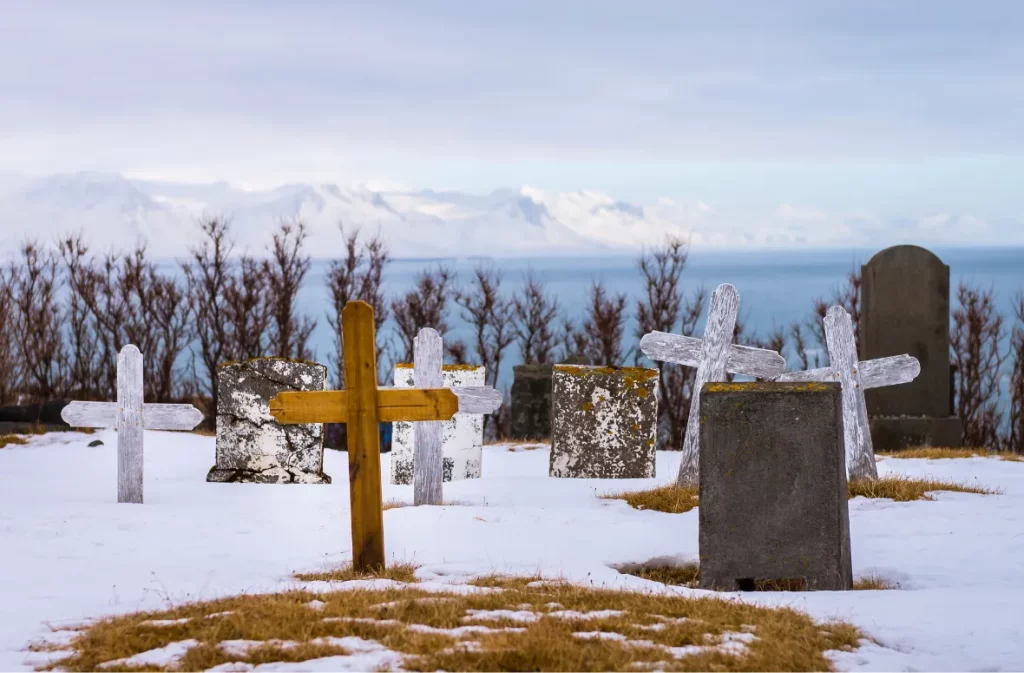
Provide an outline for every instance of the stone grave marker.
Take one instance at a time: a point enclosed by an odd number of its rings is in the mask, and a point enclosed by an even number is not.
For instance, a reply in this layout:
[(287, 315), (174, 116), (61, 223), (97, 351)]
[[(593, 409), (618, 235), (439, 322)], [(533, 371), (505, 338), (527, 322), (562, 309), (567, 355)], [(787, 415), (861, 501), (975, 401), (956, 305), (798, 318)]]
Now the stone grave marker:
[(961, 419), (955, 417), (952, 405), (950, 354), (950, 269), (936, 255), (924, 248), (911, 245), (900, 245), (880, 251), (862, 267), (862, 300), (860, 334), (860, 360), (870, 360), (906, 353), (920, 361), (921, 374), (909, 385), (871, 390), (864, 396), (874, 446), (881, 451), (917, 446), (960, 447), (962, 442), (963, 426)]
[(697, 486), (699, 479), (699, 418), (700, 392), (705, 382), (725, 381), (727, 372), (771, 380), (785, 371), (785, 360), (782, 355), (774, 351), (733, 344), (735, 324), (738, 316), (740, 297), (735, 287), (727, 283), (719, 286), (713, 293), (710, 301), (703, 339), (655, 331), (644, 335), (640, 343), (641, 351), (653, 360), (671, 362), (697, 368), (677, 483), (684, 486)]
[(841, 392), (839, 383), (753, 383), (707, 383), (701, 393), (699, 517), (700, 585), (705, 589), (728, 591), (782, 588), (801, 590), (851, 590), (852, 576)]
[(829, 358), (829, 367), (783, 374), (776, 379), (780, 382), (829, 381), (839, 382), (842, 388), (844, 439), (848, 479), (877, 479), (877, 471), (865, 402), (865, 390), (912, 382), (921, 370), (917, 359), (905, 354), (886, 358), (858, 362), (852, 319), (843, 307), (837, 305), (829, 308), (824, 319), (824, 329)]
[(223, 364), (217, 371), (219, 392), (216, 438), (216, 463), (206, 477), (211, 482), (330, 484), (332, 479), (323, 472), (323, 424), (313, 423), (286, 426), (278, 424), (270, 413), (270, 400), (282, 391), (324, 391), (327, 384), (327, 367), (321, 364), (278, 358), (256, 358), (244, 362)]
[(118, 452), (117, 498), (119, 503), (142, 503), (144, 479), (144, 430), (193, 430), (203, 419), (202, 413), (192, 405), (176, 404), (144, 403), (143, 355), (135, 345), (129, 344), (122, 348), (117, 358), (117, 402), (85, 402), (73, 401), (62, 409), (61, 418), (72, 427), (117, 428)]
[(657, 370), (645, 368), (621, 368), (554, 364), (552, 420), (552, 441), (549, 471), (550, 477), (621, 479), (655, 477), (658, 376)]
[(548, 440), (551, 436), (551, 413), (553, 365), (549, 364), (531, 364), (513, 366), (514, 378), (510, 393), (511, 416), (510, 431), (512, 438), (518, 440)]

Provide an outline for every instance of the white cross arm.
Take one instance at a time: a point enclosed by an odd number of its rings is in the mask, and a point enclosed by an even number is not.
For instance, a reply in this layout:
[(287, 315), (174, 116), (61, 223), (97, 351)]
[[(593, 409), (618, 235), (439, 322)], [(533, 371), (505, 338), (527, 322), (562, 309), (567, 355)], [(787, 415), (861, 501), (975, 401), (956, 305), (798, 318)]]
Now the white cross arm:
[[(143, 405), (142, 412), (144, 428), (151, 430), (191, 430), (203, 421), (203, 414), (194, 406), (186, 404), (170, 404), (148, 403)], [(118, 404), (114, 402), (87, 402), (75, 401), (68, 404), (62, 411), (61, 416), (63, 420), (73, 427), (106, 428), (118, 426)]]
[[(676, 363), (691, 367), (698, 367), (700, 363), (702, 340), (698, 338), (656, 331), (652, 331), (641, 338), (640, 347), (643, 353), (653, 360)], [(734, 344), (730, 346), (726, 362), (726, 372), (766, 379), (772, 379), (782, 374), (785, 370), (786, 365), (784, 357), (776, 351)]]
[(495, 412), (502, 404), (502, 392), (492, 387), (478, 386), (452, 387), (451, 389), (459, 399), (459, 408), (458, 413), (475, 414), (489, 414)]
[[(913, 357), (905, 354), (865, 361), (858, 363), (861, 387), (865, 389), (870, 389), (910, 383), (919, 375), (921, 370), (919, 361)], [(802, 382), (827, 381), (835, 379), (835, 374), (830, 367), (781, 374), (776, 380), (782, 382)]]

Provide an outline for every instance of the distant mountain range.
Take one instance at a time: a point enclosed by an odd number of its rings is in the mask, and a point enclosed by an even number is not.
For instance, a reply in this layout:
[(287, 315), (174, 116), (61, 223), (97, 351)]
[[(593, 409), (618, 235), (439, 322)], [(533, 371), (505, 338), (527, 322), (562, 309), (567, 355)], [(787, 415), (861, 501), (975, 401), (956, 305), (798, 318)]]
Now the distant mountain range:
[(498, 190), (486, 195), (430, 191), (377, 191), (364, 187), (343, 187), (333, 184), (289, 184), (267, 191), (247, 191), (226, 183), (188, 184), (130, 179), (115, 174), (82, 172), (30, 179), (0, 174), (0, 228), (15, 235), (1, 237), (0, 252), (11, 252), (26, 235), (48, 240), (71, 231), (83, 231), (94, 250), (130, 246), (144, 238), (155, 255), (181, 255), (196, 238), (196, 221), (207, 215), (224, 215), (231, 221), (232, 235), (239, 247), (257, 251), (264, 247), (281, 219), (301, 218), (310, 230), (310, 251), (316, 256), (335, 255), (342, 241), (339, 225), (383, 234), (395, 256), (410, 257), (599, 253), (630, 249), (663, 239), (667, 234), (686, 235), (686, 229), (663, 210), (617, 201), (601, 193), (585, 191), (551, 194), (530, 188)]
[(193, 184), (133, 179), (111, 173), (81, 172), (33, 178), (0, 172), (0, 255), (12, 253), (26, 236), (49, 240), (72, 231), (82, 231), (94, 251), (129, 247), (144, 239), (155, 256), (181, 256), (197, 239), (197, 221), (204, 216), (221, 215), (229, 218), (237, 248), (260, 253), (281, 219), (302, 218), (310, 231), (309, 250), (316, 257), (336, 257), (344, 241), (338, 226), (383, 234), (394, 257), (537, 256), (630, 252), (673, 235), (689, 237), (695, 247), (741, 248), (876, 247), (901, 243), (937, 246), (1024, 245), (1024, 225), (1019, 219), (990, 221), (965, 213), (919, 213), (895, 216), (862, 211), (839, 212), (783, 203), (761, 212), (745, 212), (695, 201), (683, 202), (664, 198), (645, 205), (623, 202), (597, 191), (547, 192), (534, 188), (501, 189), (482, 195), (459, 192), (300, 183), (255, 192), (225, 183)]

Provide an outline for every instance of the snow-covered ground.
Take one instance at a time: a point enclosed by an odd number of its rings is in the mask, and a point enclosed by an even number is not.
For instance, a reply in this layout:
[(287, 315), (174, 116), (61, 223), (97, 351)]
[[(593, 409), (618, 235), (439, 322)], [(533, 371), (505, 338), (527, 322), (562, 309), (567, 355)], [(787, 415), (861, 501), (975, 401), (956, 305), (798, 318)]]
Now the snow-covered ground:
[[(112, 431), (94, 434), (60, 433), (33, 438), (29, 445), (0, 448), (0, 670), (29, 670), (24, 647), (54, 624), (287, 585), (294, 571), (334, 567), (350, 560), (346, 454), (328, 451), (325, 470), (336, 480), (332, 486), (207, 484), (204, 477), (214, 461), (214, 438), (186, 434), (146, 432), (145, 505), (116, 504), (116, 436)], [(854, 575), (876, 574), (901, 585), (901, 591), (743, 595), (743, 600), (794, 606), (822, 619), (841, 618), (857, 624), (880, 643), (835, 658), (839, 668), (865, 670), (1024, 670), (1024, 464), (978, 458), (966, 460), (883, 460), (879, 471), (975, 482), (1004, 491), (998, 496), (939, 493), (932, 502), (899, 503), (858, 499), (850, 503)], [(548, 451), (485, 448), (484, 479), (445, 484), (446, 498), (457, 506), (394, 509), (385, 513), (386, 551), (390, 559), (415, 561), (425, 574), (457, 576), (498, 571), (564, 577), (579, 582), (650, 588), (658, 585), (616, 572), (611, 565), (668, 556), (697, 560), (697, 511), (679, 515), (634, 510), (621, 501), (600, 500), (595, 495), (671, 481), (679, 455), (659, 454), (657, 479), (629, 481), (554, 480), (547, 477)], [(411, 501), (411, 488), (384, 485), (385, 500)], [(86, 447), (94, 438), (105, 441), (103, 447)]]

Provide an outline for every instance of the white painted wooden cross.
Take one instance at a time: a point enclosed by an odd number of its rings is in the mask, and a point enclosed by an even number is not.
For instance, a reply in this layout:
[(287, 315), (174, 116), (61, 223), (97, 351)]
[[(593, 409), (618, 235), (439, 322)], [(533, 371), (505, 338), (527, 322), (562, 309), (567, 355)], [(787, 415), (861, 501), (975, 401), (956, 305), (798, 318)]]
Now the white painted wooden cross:
[(774, 380), (791, 382), (810, 381), (838, 381), (841, 385), (845, 451), (849, 479), (878, 479), (863, 390), (911, 382), (920, 374), (920, 362), (908, 354), (858, 362), (852, 319), (843, 307), (837, 305), (829, 308), (824, 319), (824, 327), (830, 367), (782, 374)]
[[(414, 423), (414, 505), (441, 505), (443, 501), (443, 470), (442, 421), (419, 421)], [(414, 340), (414, 384), (416, 388), (444, 388), (442, 371), (443, 343), (439, 334), (433, 328), (421, 328)], [(501, 406), (502, 394), (493, 387), (483, 386), (452, 387), (459, 401), (458, 413), (483, 414), (492, 413)]]
[(655, 331), (647, 334), (639, 341), (642, 352), (653, 360), (675, 363), (697, 368), (677, 483), (684, 486), (697, 486), (699, 482), (699, 428), (700, 390), (706, 382), (724, 382), (727, 372), (771, 380), (783, 373), (786, 366), (784, 356), (774, 351), (732, 344), (739, 307), (739, 294), (734, 286), (726, 283), (719, 286), (712, 294), (703, 339)]
[(118, 503), (143, 503), (143, 430), (192, 430), (204, 419), (202, 413), (190, 404), (143, 404), (143, 361), (141, 353), (135, 345), (130, 344), (122, 347), (117, 360), (117, 402), (89, 402), (73, 401), (62, 410), (62, 419), (73, 427), (107, 428), (116, 427), (118, 438)]

